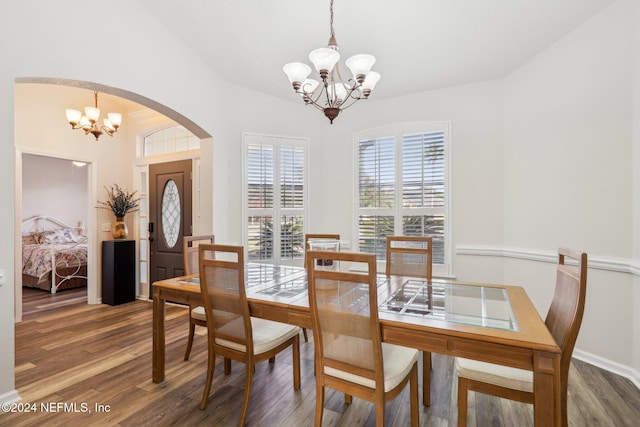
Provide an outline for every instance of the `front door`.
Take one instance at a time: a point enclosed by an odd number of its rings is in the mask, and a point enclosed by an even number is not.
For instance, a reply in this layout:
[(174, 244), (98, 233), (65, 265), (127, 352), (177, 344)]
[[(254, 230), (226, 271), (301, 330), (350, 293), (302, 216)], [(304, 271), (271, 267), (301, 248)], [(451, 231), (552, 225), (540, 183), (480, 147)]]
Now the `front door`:
[(192, 227), (192, 160), (184, 160), (169, 163), (153, 164), (149, 166), (149, 235), (150, 257), (150, 284), (149, 295), (152, 295), (151, 284), (159, 280), (184, 275), (184, 270), (182, 253), (183, 235), (191, 235)]

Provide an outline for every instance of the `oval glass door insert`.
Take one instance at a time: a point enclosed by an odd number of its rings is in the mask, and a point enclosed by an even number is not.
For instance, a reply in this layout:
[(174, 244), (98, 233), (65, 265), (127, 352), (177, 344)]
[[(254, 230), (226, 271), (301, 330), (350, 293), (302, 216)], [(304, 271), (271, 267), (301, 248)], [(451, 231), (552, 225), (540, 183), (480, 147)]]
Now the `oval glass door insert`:
[(176, 245), (178, 238), (181, 219), (180, 198), (177, 185), (174, 180), (168, 180), (163, 190), (161, 211), (162, 209), (162, 227), (164, 239), (168, 247), (172, 248)]

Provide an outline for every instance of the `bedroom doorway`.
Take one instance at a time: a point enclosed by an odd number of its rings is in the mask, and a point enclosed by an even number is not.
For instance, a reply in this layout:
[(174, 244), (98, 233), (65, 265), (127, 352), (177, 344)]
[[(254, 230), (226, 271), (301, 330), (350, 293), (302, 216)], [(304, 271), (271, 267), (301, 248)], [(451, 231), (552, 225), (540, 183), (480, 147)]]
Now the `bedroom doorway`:
[(149, 165), (149, 222), (148, 226), (149, 246), (149, 267), (150, 280), (149, 297), (152, 296), (151, 284), (156, 281), (171, 277), (183, 275), (182, 241), (184, 235), (192, 235), (192, 160), (185, 160)]
[(88, 235), (86, 227), (89, 213), (90, 177), (88, 163), (76, 160), (33, 153), (21, 153), (22, 167), (21, 179), (22, 195), (21, 199), (23, 266), (21, 283), (23, 292), (22, 302), (23, 316), (32, 317), (62, 305), (68, 304), (70, 300), (88, 302), (88, 272), (90, 267), (87, 261)]

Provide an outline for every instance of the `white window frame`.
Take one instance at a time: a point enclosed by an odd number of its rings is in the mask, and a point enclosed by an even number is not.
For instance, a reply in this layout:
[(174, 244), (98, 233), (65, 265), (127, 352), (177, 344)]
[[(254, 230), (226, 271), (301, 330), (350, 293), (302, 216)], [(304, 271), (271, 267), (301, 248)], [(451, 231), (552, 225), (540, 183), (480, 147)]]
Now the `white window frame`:
[[(309, 214), (308, 207), (309, 170), (308, 166), (309, 158), (309, 138), (274, 135), (244, 132), (242, 135), (243, 143), (242, 168), (242, 197), (243, 215), (242, 219), (243, 229), (243, 243), (246, 253), (245, 257), (248, 261), (248, 248), (249, 240), (247, 221), (249, 216), (264, 216), (268, 215), (273, 217), (273, 258), (259, 261), (279, 264), (302, 265), (304, 257), (289, 259), (281, 259), (281, 230), (280, 219), (282, 215), (303, 215), (303, 224), (302, 239), (307, 230)], [(278, 153), (281, 146), (293, 146), (302, 148), (304, 152), (303, 195), (303, 208), (281, 208), (280, 197), (280, 155), (274, 155), (274, 183), (273, 208), (256, 209), (248, 207), (248, 181), (247, 177), (248, 169), (247, 158), (249, 145), (258, 142), (274, 146), (274, 152)]]
[[(451, 229), (452, 225), (451, 208), (451, 150), (452, 142), (450, 121), (424, 121), (401, 123), (381, 127), (355, 133), (353, 138), (354, 162), (354, 191), (355, 197), (353, 221), (353, 234), (354, 250), (359, 251), (359, 219), (360, 215), (368, 211), (373, 215), (394, 216), (394, 235), (402, 235), (402, 217), (408, 213), (408, 209), (402, 207), (402, 136), (407, 134), (435, 132), (444, 132), (445, 187), (444, 191), (445, 199), (444, 208), (437, 209), (431, 208), (410, 208), (411, 215), (426, 215), (436, 213), (444, 213), (444, 264), (433, 264), (433, 274), (442, 277), (452, 277), (452, 246)], [(393, 208), (360, 208), (359, 174), (360, 170), (359, 153), (359, 141), (383, 138), (393, 136), (395, 147), (394, 155), (395, 167), (394, 174), (395, 178), (394, 193), (395, 199)], [(385, 267), (384, 260), (378, 259), (378, 268), (384, 271)]]
[[(200, 153), (200, 140), (182, 125), (172, 124), (163, 124), (155, 128), (150, 129), (141, 137), (137, 146), (137, 158), (148, 159), (188, 155), (187, 153), (195, 152)], [(162, 142), (165, 146), (161, 152), (157, 153), (146, 153), (147, 143), (146, 145), (147, 138), (158, 134), (163, 134)], [(166, 138), (166, 132), (171, 130), (174, 134), (174, 138)], [(180, 149), (177, 142), (183, 142), (187, 146)], [(150, 142), (150, 145), (155, 145), (155, 142)]]

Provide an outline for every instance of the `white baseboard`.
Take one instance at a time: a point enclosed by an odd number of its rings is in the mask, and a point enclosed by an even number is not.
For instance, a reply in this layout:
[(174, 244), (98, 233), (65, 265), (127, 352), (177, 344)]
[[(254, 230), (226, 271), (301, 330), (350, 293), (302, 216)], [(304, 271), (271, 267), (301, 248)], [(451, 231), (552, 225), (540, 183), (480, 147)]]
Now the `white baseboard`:
[(18, 402), (22, 399), (17, 391), (18, 390), (14, 390), (1, 394), (0, 395), (0, 403), (11, 403)]
[(627, 378), (640, 390), (640, 373), (634, 369), (624, 365), (620, 364), (590, 353), (575, 349), (572, 356), (577, 359), (603, 369)]

